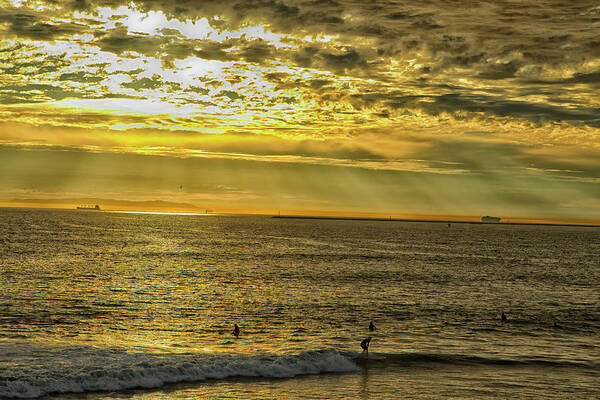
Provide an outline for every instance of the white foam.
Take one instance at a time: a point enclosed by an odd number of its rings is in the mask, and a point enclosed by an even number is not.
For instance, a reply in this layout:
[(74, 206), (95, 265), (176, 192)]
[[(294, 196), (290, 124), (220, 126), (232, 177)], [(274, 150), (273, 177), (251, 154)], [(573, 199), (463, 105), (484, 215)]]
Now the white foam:
[(120, 349), (99, 349), (92, 347), (77, 346), (51, 350), (45, 349), (31, 349), (27, 352), (13, 352), (11, 361), (6, 358), (0, 359), (0, 367), (13, 366), (0, 373), (0, 398), (31, 398), (53, 393), (77, 393), (91, 391), (112, 391), (136, 388), (156, 388), (169, 383), (238, 377), (277, 378), (291, 378), (299, 375), (356, 371), (358, 367), (335, 350), (308, 351), (292, 355), (263, 355), (262, 356), (166, 353), (162, 354), (131, 352)]

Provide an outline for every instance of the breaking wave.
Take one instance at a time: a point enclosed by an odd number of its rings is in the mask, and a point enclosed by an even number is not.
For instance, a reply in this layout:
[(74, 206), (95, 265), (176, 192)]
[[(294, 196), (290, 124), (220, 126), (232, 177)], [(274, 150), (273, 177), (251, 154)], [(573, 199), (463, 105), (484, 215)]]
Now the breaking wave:
[(0, 370), (0, 398), (33, 398), (54, 393), (78, 393), (94, 391), (112, 391), (139, 388), (157, 388), (170, 383), (241, 377), (272, 378), (291, 378), (296, 376), (312, 374), (352, 372), (359, 370), (355, 364), (335, 350), (307, 351), (290, 355), (237, 355), (182, 353), (154, 353), (132, 352), (121, 349), (103, 349), (81, 346), (72, 346), (52, 351), (38, 349), (26, 355), (18, 354), (23, 357), (41, 357), (36, 365), (14, 363), (12, 368)]

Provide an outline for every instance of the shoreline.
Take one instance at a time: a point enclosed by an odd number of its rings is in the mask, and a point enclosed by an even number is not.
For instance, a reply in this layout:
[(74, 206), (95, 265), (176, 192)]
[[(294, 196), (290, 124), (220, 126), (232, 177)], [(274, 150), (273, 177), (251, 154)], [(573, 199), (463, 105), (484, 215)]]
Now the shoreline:
[(422, 219), (383, 218), (353, 217), (318, 216), (305, 216), (283, 215), (275, 215), (271, 218), (284, 219), (297, 219), (320, 220), (339, 220), (362, 221), (374, 221), (403, 222), (426, 223), (462, 224), (496, 225), (513, 225), (536, 226), (549, 226), (572, 227), (600, 228), (600, 225), (590, 224), (549, 223), (533, 222), (486, 222), (478, 221), (456, 220), (444, 220)]

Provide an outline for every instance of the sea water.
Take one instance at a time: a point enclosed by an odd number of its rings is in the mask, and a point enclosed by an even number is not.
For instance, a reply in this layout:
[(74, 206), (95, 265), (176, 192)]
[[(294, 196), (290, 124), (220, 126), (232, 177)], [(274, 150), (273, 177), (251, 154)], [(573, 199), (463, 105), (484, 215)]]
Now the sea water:
[[(273, 219), (267, 216), (170, 215), (64, 210), (4, 209), (0, 209), (0, 398), (99, 399), (193, 399), (198, 398), (243, 399), (345, 398), (350, 399), (435, 398), (566, 398), (600, 398), (600, 232), (599, 228), (418, 223), (386, 221), (306, 220)], [(369, 357), (361, 354), (360, 341), (372, 335)], [(240, 325), (240, 337), (232, 336), (233, 324)], [(368, 331), (372, 320), (377, 330)], [(509, 320), (500, 321), (503, 311)]]

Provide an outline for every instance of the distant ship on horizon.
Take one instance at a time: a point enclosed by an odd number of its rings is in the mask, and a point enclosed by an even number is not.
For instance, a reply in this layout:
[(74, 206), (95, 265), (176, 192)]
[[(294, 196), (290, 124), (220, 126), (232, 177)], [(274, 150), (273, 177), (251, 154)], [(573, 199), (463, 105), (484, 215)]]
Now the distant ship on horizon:
[(97, 204), (95, 205), (82, 205), (75, 207), (79, 210), (93, 210), (100, 211), (101, 209), (99, 205)]
[(482, 217), (481, 218), (481, 222), (486, 223), (499, 223), (501, 219), (502, 218), (490, 216), (484, 216)]

